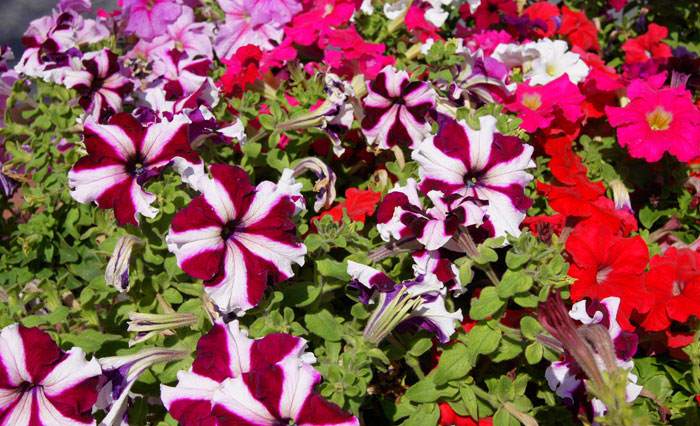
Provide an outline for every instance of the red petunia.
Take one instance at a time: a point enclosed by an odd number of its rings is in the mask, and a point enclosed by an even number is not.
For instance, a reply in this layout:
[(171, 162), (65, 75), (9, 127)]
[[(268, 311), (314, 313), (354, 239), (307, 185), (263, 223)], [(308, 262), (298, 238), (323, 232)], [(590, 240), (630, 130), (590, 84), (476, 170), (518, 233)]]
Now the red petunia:
[(560, 20), (560, 15), (559, 8), (555, 5), (546, 1), (540, 1), (531, 5), (524, 9), (522, 15), (527, 17), (535, 24), (540, 24), (544, 26), (540, 28), (535, 26), (534, 33), (543, 38), (546, 37), (551, 37), (556, 33)]
[(625, 62), (631, 64), (645, 62), (649, 59), (654, 58), (667, 58), (672, 56), (671, 47), (662, 41), (668, 36), (668, 28), (653, 23), (649, 25), (647, 33), (627, 41), (623, 44), (622, 48), (625, 53)]
[(262, 52), (257, 46), (251, 45), (246, 45), (239, 48), (230, 58), (221, 61), (227, 66), (225, 72), (221, 78), (219, 84), (225, 94), (238, 97), (242, 95), (246, 88), (254, 83), (260, 76), (259, 67), (259, 63), (262, 57)]
[[(517, 16), (517, 6), (514, 0), (482, 0), (480, 5), (473, 14), (473, 15), (477, 29), (485, 29), (500, 22), (501, 14), (508, 16)], [(469, 7), (465, 8), (459, 8), (463, 18), (469, 17)]]
[(656, 256), (651, 260), (650, 269), (646, 277), (647, 288), (653, 296), (653, 305), (641, 325), (649, 331), (660, 331), (669, 327), (672, 320), (683, 323), (688, 321), (691, 316), (700, 317), (700, 254), (690, 249), (679, 249), (671, 247), (662, 255)]
[(492, 426), (493, 422), (492, 417), (489, 417), (478, 420), (474, 420), (470, 417), (459, 416), (450, 406), (447, 402), (439, 402), (440, 417), (438, 423), (439, 426)]
[(311, 220), (318, 220), (324, 216), (329, 215), (337, 222), (341, 222), (343, 215), (343, 210), (345, 209), (349, 218), (354, 221), (365, 222), (366, 216), (373, 214), (381, 197), (381, 193), (368, 190), (361, 190), (357, 188), (348, 188), (345, 193), (345, 200), (337, 204), (329, 210), (323, 212), (318, 216), (315, 217)]
[(619, 322), (624, 329), (630, 330), (634, 328), (628, 321), (633, 312), (646, 313), (649, 309), (649, 296), (643, 284), (644, 272), (649, 260), (648, 249), (643, 239), (638, 236), (628, 238), (611, 233), (609, 229), (592, 221), (587, 221), (576, 226), (566, 242), (566, 249), (571, 258), (570, 277), (577, 279), (571, 288), (572, 300), (577, 301), (586, 298), (601, 300), (612, 295), (621, 299)]
[(587, 17), (584, 12), (577, 12), (572, 10), (565, 6), (562, 6), (562, 22), (558, 32), (567, 38), (572, 45), (580, 48), (585, 51), (593, 50), (598, 51), (600, 48), (596, 27)]

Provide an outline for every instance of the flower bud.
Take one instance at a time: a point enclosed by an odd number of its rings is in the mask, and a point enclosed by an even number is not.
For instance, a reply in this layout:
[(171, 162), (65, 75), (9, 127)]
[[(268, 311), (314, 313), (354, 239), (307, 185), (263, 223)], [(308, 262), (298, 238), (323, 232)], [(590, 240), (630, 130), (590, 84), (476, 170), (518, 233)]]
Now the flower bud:
[(119, 292), (127, 292), (129, 289), (129, 263), (133, 247), (136, 243), (140, 244), (140, 240), (136, 237), (132, 235), (125, 235), (120, 238), (117, 243), (105, 271), (105, 280), (108, 285), (113, 285)]

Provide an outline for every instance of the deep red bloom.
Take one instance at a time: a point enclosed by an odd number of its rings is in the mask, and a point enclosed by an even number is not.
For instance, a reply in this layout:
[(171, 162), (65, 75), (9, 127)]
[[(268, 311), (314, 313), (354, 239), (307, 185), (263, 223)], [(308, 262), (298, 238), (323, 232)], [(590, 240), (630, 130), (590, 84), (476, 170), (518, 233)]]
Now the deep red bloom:
[(572, 45), (580, 48), (585, 51), (593, 50), (598, 51), (600, 47), (597, 35), (597, 30), (595, 26), (587, 17), (584, 12), (577, 12), (570, 9), (566, 6), (562, 6), (562, 22), (558, 32), (567, 38)]
[[(500, 22), (501, 14), (515, 16), (517, 15), (517, 6), (514, 0), (482, 0), (482, 2), (473, 14), (477, 29), (485, 29)], [(469, 8), (461, 8), (459, 12), (463, 12), (463, 18), (468, 17)]]
[(559, 21), (560, 15), (559, 8), (555, 5), (546, 1), (539, 1), (527, 7), (522, 14), (530, 19), (534, 23), (538, 23), (543, 24), (543, 29), (535, 26), (534, 33), (543, 38), (546, 37), (552, 37), (556, 32), (559, 25)]
[(628, 320), (634, 311), (641, 313), (649, 311), (649, 296), (643, 284), (644, 272), (649, 260), (648, 249), (643, 239), (638, 236), (627, 238), (611, 233), (607, 227), (599, 225), (594, 221), (587, 221), (576, 226), (567, 240), (566, 249), (571, 258), (569, 275), (577, 280), (571, 287), (572, 300), (577, 301), (586, 298), (600, 300), (612, 296), (619, 297), (621, 301), (619, 320), (622, 327), (628, 331), (634, 328)]
[(239, 48), (234, 55), (227, 59), (221, 61), (226, 65), (226, 69), (220, 80), (220, 86), (225, 94), (240, 97), (248, 86), (255, 82), (259, 77), (259, 63), (262, 57), (262, 52), (257, 46), (251, 45), (246, 45)]
[(328, 215), (332, 216), (335, 221), (340, 223), (343, 216), (343, 210), (346, 210), (349, 218), (354, 221), (365, 222), (366, 217), (373, 214), (381, 197), (381, 193), (368, 190), (361, 190), (357, 188), (348, 188), (345, 193), (345, 200), (337, 204), (329, 210), (323, 212), (318, 216), (314, 217), (312, 220), (318, 220), (324, 216)]
[(662, 41), (668, 36), (668, 28), (653, 23), (649, 25), (647, 33), (627, 41), (623, 44), (622, 48), (625, 53), (625, 62), (629, 64), (645, 62), (651, 58), (667, 58), (672, 56), (671, 47)]
[(685, 323), (691, 316), (700, 317), (700, 254), (690, 249), (678, 249), (671, 247), (662, 255), (657, 255), (651, 260), (650, 269), (646, 277), (646, 284), (648, 289), (653, 296), (654, 303), (642, 324), (645, 329), (652, 331), (661, 331), (671, 326), (671, 320)]
[(492, 417), (484, 418), (477, 421), (473, 420), (471, 417), (466, 417), (460, 416), (452, 409), (448, 403), (444, 402), (439, 402), (440, 417), (438, 423), (439, 426), (492, 426), (493, 424)]

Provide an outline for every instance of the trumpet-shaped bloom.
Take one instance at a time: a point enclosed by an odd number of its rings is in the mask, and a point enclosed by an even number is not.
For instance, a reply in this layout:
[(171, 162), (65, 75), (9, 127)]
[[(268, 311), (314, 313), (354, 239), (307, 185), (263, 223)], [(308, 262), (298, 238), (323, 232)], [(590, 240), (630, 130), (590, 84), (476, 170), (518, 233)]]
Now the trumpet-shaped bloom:
[(29, 328), (13, 323), (0, 331), (0, 423), (4, 426), (60, 426), (93, 425), (92, 410), (97, 398), (97, 385), (101, 370), (97, 360), (86, 361), (83, 349), (73, 348), (66, 352), (62, 351), (54, 342), (48, 334), (37, 328)]
[(257, 304), (261, 298), (268, 284), (283, 281), (293, 275), (292, 264), (304, 265), (305, 246), (297, 241), (296, 228), (292, 220), (296, 210), (301, 185), (294, 182), (291, 170), (285, 170), (278, 184), (268, 181), (262, 182), (255, 187), (251, 184), (247, 174), (242, 168), (218, 164), (210, 167), (212, 178), (201, 178), (198, 187), (202, 194), (194, 199), (190, 204), (175, 215), (166, 241), (171, 252), (176, 255), (179, 266), (191, 276), (204, 280), (205, 289), (221, 311), (241, 313)]
[(626, 147), (632, 157), (645, 159), (650, 162), (658, 161), (666, 151), (685, 163), (700, 156), (700, 146), (697, 142), (700, 138), (700, 110), (693, 103), (691, 93), (680, 87), (662, 87), (666, 75), (660, 74), (647, 80), (634, 80), (629, 86), (627, 92), (630, 102), (623, 108), (609, 106), (605, 108), (610, 124), (616, 128), (619, 145)]
[(316, 360), (312, 353), (304, 352), (307, 343), (302, 339), (286, 334), (270, 334), (260, 339), (250, 339), (245, 331), (240, 329), (237, 320), (227, 324), (219, 322), (198, 342), (196, 358), (190, 371), (178, 372), (178, 383), (176, 387), (161, 386), (161, 398), (167, 410), (182, 426), (191, 426), (204, 424), (216, 426), (235, 425), (273, 426), (287, 423), (291, 420), (299, 426), (331, 425), (350, 426), (359, 424), (357, 419), (320, 397), (313, 390), (322, 377), (311, 365)]
[(386, 66), (368, 86), (369, 93), (363, 102), (365, 116), (362, 122), (362, 130), (370, 144), (376, 145), (382, 149), (388, 149), (394, 146), (408, 142), (408, 146), (412, 148), (422, 139), (429, 135), (430, 125), (426, 120), (428, 112), (435, 107), (436, 97), (435, 93), (426, 82), (409, 81), (408, 74), (404, 71), (398, 71), (391, 66)]
[(364, 335), (367, 340), (376, 344), (380, 342), (396, 328), (410, 330), (423, 329), (435, 334), (441, 343), (446, 343), (454, 332), (456, 324), (463, 319), (461, 309), (454, 312), (448, 312), (445, 303), (446, 289), (435, 275), (431, 273), (414, 279), (397, 283), (382, 272), (367, 266), (349, 260), (347, 272), (353, 279), (351, 286), (360, 290), (360, 299), (364, 304), (373, 303), (376, 307), (365, 328)]
[(79, 102), (89, 115), (100, 122), (113, 114), (121, 111), (122, 101), (133, 89), (133, 83), (125, 76), (120, 73), (117, 55), (106, 48), (95, 53), (85, 55), (81, 69), (67, 72), (62, 83), (67, 87), (74, 88), (81, 96)]
[(585, 79), (589, 72), (588, 67), (579, 55), (568, 50), (568, 45), (565, 41), (559, 40), (542, 39), (535, 43), (530, 43), (526, 45), (537, 51), (538, 55), (531, 63), (531, 67), (526, 73), (525, 78), (532, 85), (539, 85), (546, 84), (566, 74), (572, 83), (577, 84)]
[(485, 212), (492, 227), (494, 236), (500, 236), (508, 233), (516, 236), (520, 234), (519, 226), (531, 201), (524, 195), (524, 187), (533, 177), (524, 170), (535, 165), (531, 159), (533, 148), (521, 142), (518, 138), (502, 135), (496, 132), (496, 119), (492, 116), (480, 117), (480, 130), (471, 129), (464, 121), (458, 121), (448, 118), (441, 120), (438, 134), (423, 141), (413, 152), (413, 158), (419, 163), (420, 190), (424, 193), (436, 190), (448, 195), (453, 193), (485, 201)]
[(166, 166), (172, 164), (180, 171), (201, 169), (201, 160), (189, 145), (186, 119), (178, 116), (169, 122), (165, 121), (144, 127), (137, 120), (127, 113), (118, 113), (109, 120), (109, 124), (99, 124), (89, 117), (84, 126), (84, 140), (88, 155), (80, 159), (70, 171), (68, 177), (72, 197), (82, 203), (96, 202), (99, 207), (105, 209), (113, 209), (119, 224), (138, 224), (138, 214), (153, 218), (159, 211), (151, 206), (156, 197), (142, 188), (146, 182), (152, 178), (159, 175)]
[(436, 250), (448, 243), (461, 227), (482, 224), (484, 212), (480, 206), (472, 200), (456, 195), (446, 197), (439, 191), (430, 191), (427, 195), (433, 204), (432, 208), (425, 208), (418, 195), (416, 180), (409, 178), (405, 187), (397, 186), (388, 194), (381, 206), (378, 221), (378, 229), (384, 241), (389, 241), (391, 237), (397, 240), (414, 237), (429, 251)]

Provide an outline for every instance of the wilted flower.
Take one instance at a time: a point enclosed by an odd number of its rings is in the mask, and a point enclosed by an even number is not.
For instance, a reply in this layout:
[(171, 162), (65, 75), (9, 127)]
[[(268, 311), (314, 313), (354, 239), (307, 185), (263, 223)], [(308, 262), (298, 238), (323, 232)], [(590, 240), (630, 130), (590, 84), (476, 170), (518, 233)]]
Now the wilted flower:
[(112, 254), (105, 270), (105, 282), (109, 285), (113, 285), (119, 292), (125, 292), (129, 290), (129, 266), (132, 250), (134, 245), (141, 242), (138, 238), (132, 235), (126, 235), (119, 238), (116, 244)]
[(106, 411), (108, 413), (99, 425), (103, 426), (128, 425), (127, 416), (128, 403), (131, 389), (142, 373), (155, 364), (183, 359), (189, 355), (189, 351), (164, 348), (149, 348), (133, 354), (109, 357), (98, 359), (104, 373), (100, 376), (99, 395), (96, 408)]
[(424, 329), (434, 334), (443, 343), (447, 342), (454, 331), (457, 323), (462, 320), (461, 309), (454, 312), (447, 312), (445, 305), (445, 288), (433, 274), (417, 277), (413, 280), (404, 281), (400, 283), (395, 282), (385, 274), (373, 268), (349, 260), (347, 272), (353, 279), (352, 286), (360, 290), (360, 301), (366, 304), (376, 302), (376, 307), (365, 327), (364, 334), (366, 341), (377, 345), (396, 329)]
[(314, 205), (314, 210), (317, 211), (330, 208), (336, 197), (336, 190), (335, 188), (336, 176), (332, 169), (319, 159), (315, 157), (308, 157), (303, 159), (295, 165), (293, 169), (295, 178), (301, 175), (307, 171), (311, 171), (315, 175), (316, 179), (313, 190), (317, 193)]
[(137, 333), (136, 337), (129, 341), (129, 346), (144, 342), (153, 337), (163, 334), (173, 334), (172, 330), (177, 328), (190, 326), (196, 324), (198, 320), (196, 314), (189, 312), (173, 312), (161, 314), (130, 312), (127, 331)]

